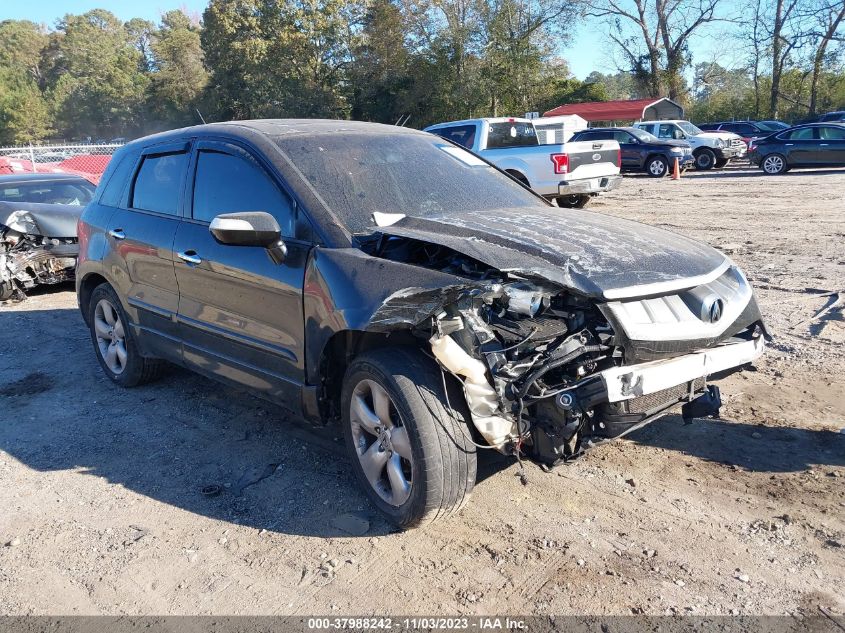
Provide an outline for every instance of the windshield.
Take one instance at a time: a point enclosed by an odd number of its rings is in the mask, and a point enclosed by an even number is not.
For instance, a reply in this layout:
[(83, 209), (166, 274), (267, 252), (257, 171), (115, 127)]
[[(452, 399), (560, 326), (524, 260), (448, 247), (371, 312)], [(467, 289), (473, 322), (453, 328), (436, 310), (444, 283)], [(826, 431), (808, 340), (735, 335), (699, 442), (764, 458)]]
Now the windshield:
[(52, 204), (61, 204), (75, 206), (84, 206), (91, 201), (95, 189), (93, 185), (82, 179), (76, 181), (30, 182), (0, 183), (0, 202), (14, 202)]
[(693, 136), (703, 133), (701, 129), (687, 121), (682, 121), (676, 124), (688, 135)]
[(787, 124), (781, 122), (775, 121), (763, 121), (757, 123), (757, 127), (764, 131), (777, 131), (785, 129), (789, 127)]
[(638, 139), (643, 142), (651, 143), (656, 142), (660, 142), (660, 139), (659, 139), (647, 131), (636, 128), (627, 128), (625, 129)]
[(530, 192), (471, 153), (432, 135), (344, 133), (275, 138), (278, 145), (289, 157), (323, 201), (351, 233), (371, 232), (375, 226), (372, 213), (399, 214), (421, 218), (447, 213), (457, 216), (485, 210), (546, 207), (545, 203)]

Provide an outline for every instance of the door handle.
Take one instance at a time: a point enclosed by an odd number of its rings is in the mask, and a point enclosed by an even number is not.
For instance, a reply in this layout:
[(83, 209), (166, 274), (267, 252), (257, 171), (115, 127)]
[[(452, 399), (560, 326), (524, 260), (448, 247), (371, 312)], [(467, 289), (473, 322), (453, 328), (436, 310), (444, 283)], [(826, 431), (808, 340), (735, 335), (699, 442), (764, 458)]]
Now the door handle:
[(820, 146), (825, 147), (829, 145), (828, 143), (821, 143)]
[(117, 240), (125, 240), (126, 236), (123, 230), (119, 228), (108, 231), (109, 235), (113, 238)]
[(784, 145), (786, 146), (792, 146), (795, 144), (791, 143), (787, 143), (787, 144)]
[(198, 256), (194, 250), (190, 250), (178, 253), (177, 252), (177, 256), (184, 261), (189, 264), (197, 265), (202, 262), (202, 258)]

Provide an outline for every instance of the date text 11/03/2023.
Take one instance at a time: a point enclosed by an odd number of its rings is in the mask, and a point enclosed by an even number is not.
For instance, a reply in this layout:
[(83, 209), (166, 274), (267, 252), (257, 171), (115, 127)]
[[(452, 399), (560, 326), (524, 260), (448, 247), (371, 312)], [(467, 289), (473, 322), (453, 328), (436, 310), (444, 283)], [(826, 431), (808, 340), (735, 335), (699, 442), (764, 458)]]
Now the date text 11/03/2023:
[(505, 617), (485, 616), (472, 618), (466, 617), (418, 617), (396, 618), (363, 617), (309, 618), (307, 622), (308, 629), (313, 630), (418, 630), (472, 630), (495, 631), (526, 631), (528, 628), (525, 621), (519, 618)]

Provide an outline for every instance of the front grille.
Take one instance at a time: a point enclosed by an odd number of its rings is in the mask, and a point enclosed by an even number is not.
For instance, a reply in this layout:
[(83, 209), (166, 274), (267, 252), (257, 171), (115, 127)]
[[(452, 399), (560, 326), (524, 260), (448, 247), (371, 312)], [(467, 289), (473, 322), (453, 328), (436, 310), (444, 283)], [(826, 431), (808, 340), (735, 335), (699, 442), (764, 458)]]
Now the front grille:
[[(627, 414), (638, 414), (649, 413), (653, 411), (678, 402), (689, 394), (690, 388), (688, 382), (683, 384), (650, 394), (642, 396), (626, 401)], [(705, 382), (704, 378), (698, 378), (693, 383), (693, 391), (696, 392), (703, 390), (705, 386)]]

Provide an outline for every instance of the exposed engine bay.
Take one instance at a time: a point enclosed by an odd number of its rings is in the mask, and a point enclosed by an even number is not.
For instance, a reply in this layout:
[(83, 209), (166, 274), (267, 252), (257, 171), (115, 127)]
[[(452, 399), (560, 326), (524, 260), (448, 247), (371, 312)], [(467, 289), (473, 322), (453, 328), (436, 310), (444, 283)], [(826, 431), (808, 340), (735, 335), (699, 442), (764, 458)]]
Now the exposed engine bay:
[[(684, 419), (718, 414), (720, 404), (718, 388), (707, 383), (707, 376), (737, 370), (762, 351), (762, 340), (766, 334), (745, 279), (735, 266), (725, 270), (712, 282), (670, 295), (624, 302), (599, 301), (523, 271), (503, 272), (445, 246), (405, 238), (385, 235), (362, 244), (362, 249), (374, 256), (435, 269), (474, 280), (478, 283), (453, 295), (444, 291), (449, 300), (413, 328), (414, 333), (425, 340), (441, 367), (460, 380), (475, 429), (486, 444), (508, 454), (530, 457), (549, 467), (576, 457), (592, 444), (624, 434), (651, 421), (673, 406), (684, 403)], [(661, 313), (648, 304), (644, 309), (655, 321), (644, 325), (629, 316), (635, 313), (634, 302), (670, 301), (673, 313), (686, 330), (680, 340), (634, 340), (649, 324), (668, 330), (658, 322)], [(717, 336), (708, 336), (717, 326), (707, 320), (711, 303), (734, 318), (734, 323), (725, 322)], [(410, 291), (401, 296), (404, 304), (412, 302), (415, 296)], [(430, 294), (421, 295), (432, 306)]]
[[(26, 291), (38, 285), (56, 284), (73, 280), (78, 253), (78, 241), (76, 237), (56, 237), (45, 235), (38, 220), (30, 210), (17, 210), (0, 216), (0, 300), (23, 299)], [(58, 232), (64, 233), (71, 232), (69, 228)], [(75, 235), (75, 225), (71, 233)]]

